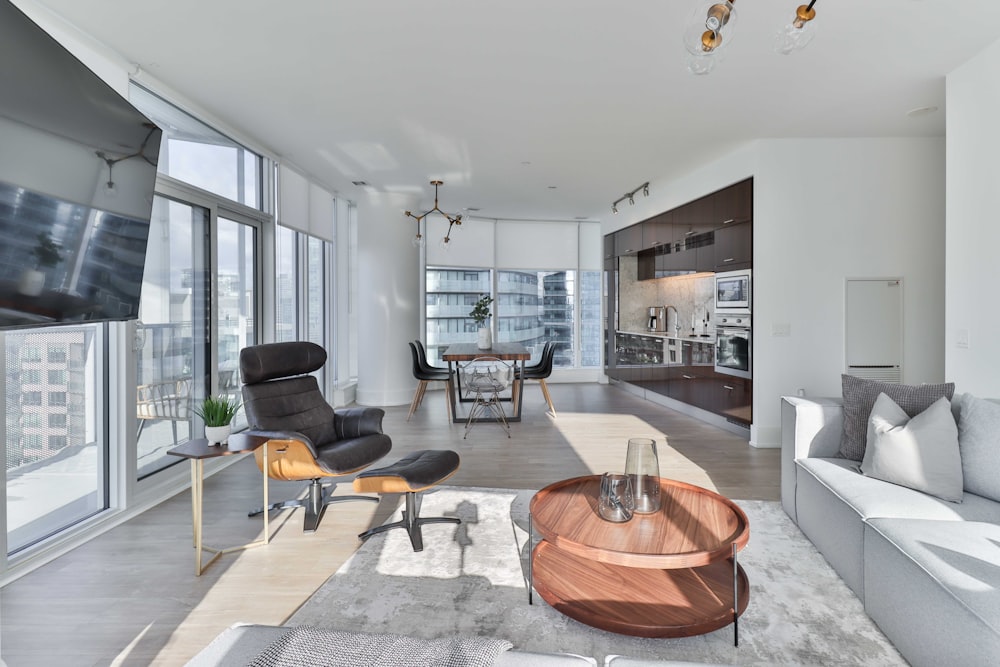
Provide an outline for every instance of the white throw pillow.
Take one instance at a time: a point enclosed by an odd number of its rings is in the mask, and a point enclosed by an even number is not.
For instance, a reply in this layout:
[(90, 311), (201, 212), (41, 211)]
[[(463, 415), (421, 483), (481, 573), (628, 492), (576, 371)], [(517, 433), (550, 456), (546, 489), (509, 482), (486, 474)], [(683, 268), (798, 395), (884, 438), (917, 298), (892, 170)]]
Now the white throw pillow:
[(951, 502), (961, 502), (963, 497), (963, 476), (958, 439), (958, 430), (948, 398), (940, 398), (924, 411), (911, 418), (893, 400), (883, 393), (876, 400), (869, 419), (868, 442), (861, 468), (862, 474), (926, 493)]

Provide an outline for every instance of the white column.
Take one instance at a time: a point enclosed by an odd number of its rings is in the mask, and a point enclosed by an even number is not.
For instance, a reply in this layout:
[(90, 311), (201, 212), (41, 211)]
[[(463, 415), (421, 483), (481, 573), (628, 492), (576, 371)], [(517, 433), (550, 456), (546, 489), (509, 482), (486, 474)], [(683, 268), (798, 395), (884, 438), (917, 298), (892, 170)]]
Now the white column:
[(420, 205), (417, 196), (369, 192), (358, 199), (358, 381), (356, 402), (360, 405), (406, 405), (411, 401), (416, 382), (412, 374), (412, 358), (407, 342), (419, 337), (420, 309), (419, 251), (411, 245), (414, 224), (403, 212), (416, 209)]

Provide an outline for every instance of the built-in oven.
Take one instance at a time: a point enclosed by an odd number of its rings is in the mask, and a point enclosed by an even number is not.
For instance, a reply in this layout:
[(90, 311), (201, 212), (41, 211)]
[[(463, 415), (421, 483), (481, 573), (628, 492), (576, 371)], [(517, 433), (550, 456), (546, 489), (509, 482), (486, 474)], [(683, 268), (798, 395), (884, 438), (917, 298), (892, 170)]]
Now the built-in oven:
[(750, 313), (752, 301), (751, 296), (751, 277), (752, 273), (750, 269), (715, 273), (715, 312), (740, 313)]
[(752, 378), (752, 334), (751, 319), (749, 315), (717, 312), (715, 316), (716, 326), (716, 343), (715, 366), (716, 372), (744, 378)]

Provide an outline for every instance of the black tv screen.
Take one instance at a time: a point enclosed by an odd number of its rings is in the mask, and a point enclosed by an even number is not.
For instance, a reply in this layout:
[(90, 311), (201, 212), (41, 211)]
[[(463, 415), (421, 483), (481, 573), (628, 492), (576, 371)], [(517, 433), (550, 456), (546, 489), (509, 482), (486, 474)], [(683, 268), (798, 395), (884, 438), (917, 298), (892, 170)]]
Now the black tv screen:
[(159, 128), (7, 0), (0, 0), (0, 328), (101, 320), (121, 320), (137, 318), (161, 136)]

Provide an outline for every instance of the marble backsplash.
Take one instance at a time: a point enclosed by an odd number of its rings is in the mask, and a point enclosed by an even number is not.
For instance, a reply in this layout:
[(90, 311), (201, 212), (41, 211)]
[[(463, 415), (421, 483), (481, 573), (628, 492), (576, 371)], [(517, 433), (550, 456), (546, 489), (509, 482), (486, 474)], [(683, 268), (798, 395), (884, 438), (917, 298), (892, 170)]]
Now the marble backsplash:
[(703, 321), (708, 317), (708, 332), (714, 331), (714, 274), (698, 274), (639, 281), (637, 256), (621, 256), (619, 260), (619, 329), (623, 331), (640, 332), (647, 330), (648, 307), (672, 305), (677, 309), (681, 335), (691, 335), (693, 322), (695, 333), (704, 333)]

